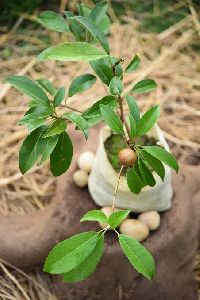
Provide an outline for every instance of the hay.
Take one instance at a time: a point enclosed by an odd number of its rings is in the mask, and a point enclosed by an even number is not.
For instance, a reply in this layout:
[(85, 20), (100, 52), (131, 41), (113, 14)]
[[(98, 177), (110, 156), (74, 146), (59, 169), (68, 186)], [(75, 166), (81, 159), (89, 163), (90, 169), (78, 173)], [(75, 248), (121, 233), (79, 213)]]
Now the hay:
[[(147, 95), (141, 95), (137, 97), (139, 105), (143, 110), (157, 102), (161, 103), (162, 113), (159, 123), (176, 156), (182, 161), (192, 164), (199, 164), (200, 154), (200, 127), (199, 123), (200, 107), (199, 97), (200, 83), (200, 67), (199, 54), (193, 49), (199, 42), (199, 25), (195, 10), (190, 2), (191, 14), (187, 18), (158, 35), (151, 33), (145, 33), (140, 31), (139, 21), (124, 16), (125, 25), (121, 26), (117, 23), (112, 24), (110, 40), (113, 54), (117, 56), (124, 57), (126, 64), (136, 52), (142, 58), (142, 66), (140, 70), (134, 73), (126, 75), (124, 79), (126, 92), (130, 90), (134, 83), (146, 77), (153, 77), (158, 83), (157, 90)], [(18, 126), (18, 121), (24, 112), (27, 101), (26, 97), (22, 95), (7, 85), (1, 83), (0, 104), (0, 214), (6, 214), (13, 213), (24, 214), (38, 209), (42, 209), (49, 204), (54, 193), (56, 183), (49, 171), (48, 163), (43, 167), (37, 167), (30, 173), (22, 177), (18, 167), (18, 151), (21, 143), (26, 134), (26, 128)], [(25, 16), (23, 16), (10, 32), (3, 35), (0, 41), (4, 47), (9, 47), (12, 39), (12, 55), (8, 61), (0, 59), (1, 72), (0, 79), (15, 74), (25, 74), (34, 79), (47, 77), (58, 87), (63, 86), (67, 87), (73, 77), (85, 72), (91, 72), (88, 64), (77, 63), (47, 62), (40, 64), (36, 63), (31, 51), (27, 50), (27, 56), (20, 57), (22, 49), (18, 45), (19, 40), (28, 42), (27, 49), (41, 50), (45, 45), (40, 41), (40, 35), (46, 35), (46, 31), (41, 29), (29, 40), (28, 33), (20, 35), (15, 31)], [(28, 275), (0, 260), (0, 268), (2, 272), (0, 280), (0, 299), (56, 299), (50, 288), (50, 279), (40, 270), (36, 270)], [(68, 100), (68, 105), (82, 111), (106, 93), (100, 82), (89, 90)], [(200, 284), (200, 254), (198, 254), (195, 266), (195, 277)], [(52, 42), (56, 44), (65, 37), (50, 32)]]

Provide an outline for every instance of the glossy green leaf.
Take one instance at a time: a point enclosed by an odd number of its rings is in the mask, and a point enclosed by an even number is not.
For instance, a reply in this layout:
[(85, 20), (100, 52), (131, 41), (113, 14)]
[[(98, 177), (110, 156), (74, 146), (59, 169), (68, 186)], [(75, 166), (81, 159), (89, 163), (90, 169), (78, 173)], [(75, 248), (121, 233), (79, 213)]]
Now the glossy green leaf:
[(109, 224), (111, 229), (115, 229), (115, 228), (119, 227), (119, 226), (122, 222), (122, 221), (126, 219), (129, 214), (130, 214), (131, 210), (120, 210), (122, 211), (117, 211), (112, 213), (109, 217), (108, 220), (108, 224)]
[(94, 249), (84, 261), (74, 269), (71, 271), (63, 275), (63, 277), (64, 281), (69, 283), (76, 282), (80, 281), (85, 279), (92, 274), (96, 267), (103, 253), (104, 245), (104, 236), (102, 233), (99, 235), (99, 239)]
[(107, 95), (109, 96), (104, 96), (103, 98), (96, 102), (86, 111), (81, 115), (88, 121), (88, 119), (101, 117), (101, 121), (102, 120), (100, 108), (100, 105), (104, 105), (108, 106), (113, 109), (117, 107), (118, 103), (116, 98), (115, 96)]
[(119, 237), (119, 242), (121, 246), (123, 251), (127, 257), (130, 262), (136, 270), (136, 271), (140, 273), (149, 279), (153, 278), (155, 274), (155, 265), (154, 260), (152, 256), (149, 251), (142, 246), (138, 241), (132, 238), (122, 234), (120, 234)]
[(59, 106), (64, 99), (65, 95), (65, 89), (64, 87), (60, 87), (62, 88), (58, 89), (53, 100), (53, 106), (55, 107)]
[(143, 146), (143, 149), (153, 156), (167, 165), (173, 169), (177, 172), (178, 172), (179, 168), (178, 164), (174, 156), (170, 153), (164, 149), (160, 147), (156, 146)]
[(134, 165), (134, 168), (133, 168), (135, 172), (136, 172), (140, 179), (142, 184), (142, 188), (143, 188), (147, 185), (146, 181), (144, 181), (140, 170), (139, 165), (138, 163), (139, 159), (137, 159)]
[(87, 232), (76, 235), (61, 242), (54, 247), (49, 254), (45, 262), (44, 271), (53, 274), (61, 274), (69, 272), (76, 268), (91, 254), (98, 242), (100, 235), (99, 233), (91, 231), (92, 232)]
[(83, 3), (77, 3), (78, 13), (79, 15), (84, 17), (88, 18), (92, 10), (92, 9), (87, 6)]
[(123, 134), (123, 125), (119, 117), (109, 106), (105, 105), (100, 105), (100, 110), (103, 118), (106, 123), (111, 129), (112, 131), (116, 133)]
[(108, 55), (109, 53), (110, 55), (110, 51), (108, 42), (106, 37), (104, 34), (96, 24), (91, 20), (81, 16), (75, 16), (68, 18), (69, 22), (71, 20), (75, 20), (81, 24), (84, 28), (88, 30), (88, 31), (101, 45)]
[(139, 194), (143, 186), (143, 183), (142, 183), (140, 178), (136, 172), (131, 168), (130, 167), (127, 171), (126, 177), (127, 179), (127, 183), (130, 190), (132, 192), (135, 194)]
[[(75, 37), (77, 41), (82, 41), (86, 40), (84, 38), (84, 31), (82, 27), (80, 25), (76, 20), (71, 20), (69, 26), (69, 28), (72, 33)], [(74, 14), (72, 12), (68, 11), (64, 11), (64, 15), (67, 17), (65, 18), (74, 17)]]
[(38, 84), (27, 77), (23, 76), (10, 76), (4, 81), (7, 83), (8, 83), (14, 87), (21, 92), (30, 97), (38, 104), (42, 106), (48, 106), (50, 105), (49, 100), (47, 96), (43, 90)]
[(44, 135), (43, 137), (45, 138), (51, 136), (55, 135), (60, 134), (65, 131), (65, 130), (67, 127), (67, 125), (65, 121), (61, 118), (57, 118), (57, 119), (53, 121), (51, 125), (49, 127), (47, 131)]
[(78, 128), (82, 130), (84, 134), (86, 139), (88, 138), (89, 130), (87, 122), (82, 116), (74, 112), (68, 112), (70, 113), (65, 113), (64, 116), (65, 117), (69, 120), (73, 122)]
[[(111, 65), (115, 63), (118, 60), (115, 58), (106, 57), (98, 60), (91, 61), (90, 64), (92, 68), (97, 75), (103, 83), (104, 82), (108, 87), (110, 83), (110, 82), (114, 76), (113, 72), (112, 67)], [(115, 73), (117, 77), (121, 77), (123, 73), (123, 70), (120, 64), (118, 64), (115, 68)]]
[(53, 11), (45, 11), (41, 13), (38, 18), (38, 22), (43, 26), (48, 29), (59, 32), (68, 32), (69, 30), (69, 29), (68, 25), (64, 18), (60, 15)]
[(146, 79), (141, 81), (140, 81), (136, 84), (135, 85), (132, 90), (132, 92), (139, 93), (146, 93), (151, 91), (155, 89), (157, 86), (156, 82), (152, 79)]
[(69, 167), (70, 166), (73, 154), (73, 147), (72, 143), (68, 134), (65, 131), (59, 135), (59, 138), (55, 148), (54, 149), (50, 156), (50, 167), (51, 171), (54, 176), (59, 176), (63, 174)]
[[(21, 121), (25, 124), (26, 124), (27, 127), (29, 132), (30, 133), (37, 128), (45, 124), (46, 118), (47, 117), (36, 117), (38, 118), (33, 118), (29, 120), (23, 121)], [(21, 124), (22, 126), (22, 123)]]
[(100, 210), (93, 210), (88, 212), (81, 218), (80, 222), (85, 221), (96, 221), (104, 223), (107, 223), (107, 218), (105, 214)]
[(145, 161), (150, 165), (155, 172), (159, 175), (163, 182), (165, 175), (165, 170), (163, 165), (160, 160), (159, 160), (155, 157), (153, 156), (149, 153), (144, 150), (140, 150), (139, 152), (142, 156)]
[(154, 126), (158, 119), (160, 115), (160, 107), (161, 106), (157, 105), (151, 108), (146, 112), (145, 113), (138, 122), (137, 125), (136, 135), (139, 136), (141, 136), (145, 134)]
[(129, 115), (129, 119), (130, 129), (130, 134), (132, 140), (136, 135), (136, 122), (132, 115), (130, 113)]
[(136, 123), (138, 122), (140, 118), (140, 114), (138, 106), (134, 98), (134, 97), (128, 95), (127, 97), (126, 95), (126, 101), (127, 101), (130, 112), (130, 113), (134, 119)]
[(98, 3), (97, 3), (93, 9), (92, 10), (89, 16), (89, 18), (95, 22), (97, 24), (99, 24), (104, 16), (106, 15), (106, 12), (108, 8), (108, 3), (103, 1)]
[(115, 77), (111, 80), (111, 81), (109, 85), (110, 93), (113, 95), (120, 95), (122, 93), (123, 89), (123, 85), (121, 80), (119, 79), (121, 78)]
[(90, 61), (99, 59), (107, 56), (107, 54), (98, 48), (90, 44), (83, 42), (73, 42), (69, 43), (67, 42), (62, 44), (61, 44), (54, 47), (47, 48), (46, 50), (42, 51), (38, 57), (38, 61), (50, 60), (67, 61)]
[(43, 126), (36, 129), (28, 135), (22, 144), (19, 153), (19, 163), (20, 171), (24, 174), (35, 164), (40, 160), (45, 161), (51, 153), (56, 145), (57, 141), (57, 137), (45, 139), (44, 140), (43, 136), (47, 129), (47, 126)]
[(71, 97), (80, 92), (82, 92), (88, 89), (93, 85), (94, 85), (96, 81), (96, 77), (94, 75), (90, 74), (85, 74), (77, 77), (73, 80), (69, 88), (68, 95), (70, 97)]
[(138, 69), (141, 63), (141, 61), (138, 55), (135, 55), (134, 57), (126, 68), (125, 71), (127, 73), (133, 72), (134, 71)]
[(146, 185), (148, 185), (152, 187), (156, 184), (156, 182), (152, 174), (148, 168), (144, 163), (140, 157), (138, 160), (138, 161), (140, 172), (141, 172), (142, 180), (145, 184)]
[(56, 91), (51, 82), (47, 79), (40, 79), (36, 81), (43, 89), (52, 95), (54, 95)]

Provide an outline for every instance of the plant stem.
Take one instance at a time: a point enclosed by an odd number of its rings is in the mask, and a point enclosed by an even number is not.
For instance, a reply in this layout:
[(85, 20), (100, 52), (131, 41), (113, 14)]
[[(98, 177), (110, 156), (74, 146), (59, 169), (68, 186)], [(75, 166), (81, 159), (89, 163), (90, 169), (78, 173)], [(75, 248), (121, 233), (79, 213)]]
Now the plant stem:
[(114, 213), (115, 203), (116, 197), (119, 185), (120, 180), (124, 166), (123, 168), (123, 164), (120, 169), (120, 172), (119, 172), (117, 181), (114, 192), (113, 197), (112, 210)]

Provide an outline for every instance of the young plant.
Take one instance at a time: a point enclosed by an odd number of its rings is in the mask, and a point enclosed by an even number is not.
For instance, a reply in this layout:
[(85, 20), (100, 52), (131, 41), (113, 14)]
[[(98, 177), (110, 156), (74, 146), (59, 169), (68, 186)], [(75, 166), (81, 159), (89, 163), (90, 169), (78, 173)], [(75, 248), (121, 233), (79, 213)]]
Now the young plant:
[[(59, 32), (66, 32), (71, 33), (74, 39), (72, 42), (67, 42), (45, 49), (38, 57), (38, 61), (52, 60), (65, 61), (88, 61), (96, 76), (92, 74), (84, 74), (77, 77), (72, 81), (67, 91), (65, 87), (60, 87), (57, 91), (48, 79), (42, 79), (35, 81), (23, 76), (9, 76), (5, 81), (29, 97), (28, 110), (18, 124), (27, 126), (29, 133), (22, 144), (19, 153), (19, 164), (20, 170), (24, 175), (34, 164), (43, 164), (50, 156), (50, 168), (53, 176), (59, 176), (65, 172), (71, 164), (73, 153), (73, 146), (67, 131), (69, 123), (73, 123), (77, 129), (81, 130), (87, 140), (91, 127), (103, 121), (111, 128), (112, 132), (121, 135), (126, 142), (127, 146), (119, 152), (119, 159), (121, 166), (113, 197), (113, 212), (108, 219), (101, 210), (94, 210), (87, 213), (80, 221), (96, 221), (107, 224), (104, 230), (87, 232), (76, 235), (57, 244), (49, 254), (45, 262), (44, 271), (53, 274), (62, 274), (65, 282), (74, 282), (82, 280), (89, 276), (94, 270), (102, 255), (104, 244), (104, 236), (108, 229), (113, 230), (117, 235), (122, 249), (134, 268), (149, 279), (153, 278), (155, 271), (154, 261), (150, 253), (136, 240), (127, 236), (118, 233), (116, 229), (131, 211), (126, 210), (114, 212), (115, 200), (122, 171), (126, 172), (127, 183), (131, 192), (137, 194), (147, 185), (152, 186), (156, 184), (153, 173), (154, 170), (163, 181), (165, 176), (164, 163), (178, 172), (178, 165), (174, 157), (163, 148), (156, 146), (145, 146), (137, 145), (136, 138), (147, 134), (157, 122), (160, 114), (160, 105), (153, 106), (141, 116), (133, 94), (146, 93), (156, 88), (156, 82), (151, 79), (142, 80), (136, 83), (128, 94), (123, 94), (123, 78), (126, 74), (137, 70), (141, 62), (136, 54), (124, 70), (122, 66), (124, 59), (113, 56), (110, 52), (110, 47), (106, 36), (109, 26), (109, 18), (106, 14), (108, 6), (106, 2), (100, 2), (92, 9), (82, 4), (78, 4), (79, 17), (69, 12), (64, 12), (64, 17), (53, 12), (44, 12), (39, 16), (38, 21), (47, 28)], [(95, 84), (97, 77), (107, 86), (109, 92), (84, 112), (80, 112), (68, 105), (67, 99), (86, 90)], [(124, 110), (125, 103), (128, 107), (128, 113), (125, 117)], [(101, 48), (97, 47), (93, 43), (97, 43)]]

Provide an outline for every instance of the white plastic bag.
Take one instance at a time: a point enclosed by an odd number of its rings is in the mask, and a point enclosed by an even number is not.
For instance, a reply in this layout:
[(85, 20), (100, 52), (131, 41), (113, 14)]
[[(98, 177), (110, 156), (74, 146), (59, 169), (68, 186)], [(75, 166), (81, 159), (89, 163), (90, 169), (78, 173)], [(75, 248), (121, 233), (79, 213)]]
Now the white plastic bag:
[[(159, 176), (154, 172), (154, 177), (156, 181), (156, 185), (153, 187), (145, 186), (138, 195), (131, 193), (127, 185), (125, 176), (121, 176), (115, 203), (116, 207), (133, 210), (135, 212), (141, 212), (150, 210), (165, 211), (171, 207), (171, 200), (173, 194), (171, 180), (171, 169), (165, 165), (165, 178), (163, 183)], [(100, 137), (99, 144), (94, 163), (89, 179), (88, 186), (90, 194), (97, 205), (102, 206), (111, 206), (113, 202), (113, 194), (117, 181), (118, 175), (109, 162), (104, 145), (105, 140), (112, 134), (108, 127), (103, 127), (100, 132)], [(159, 127), (155, 126), (147, 136), (155, 137), (167, 151), (169, 151), (169, 147)]]

